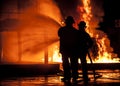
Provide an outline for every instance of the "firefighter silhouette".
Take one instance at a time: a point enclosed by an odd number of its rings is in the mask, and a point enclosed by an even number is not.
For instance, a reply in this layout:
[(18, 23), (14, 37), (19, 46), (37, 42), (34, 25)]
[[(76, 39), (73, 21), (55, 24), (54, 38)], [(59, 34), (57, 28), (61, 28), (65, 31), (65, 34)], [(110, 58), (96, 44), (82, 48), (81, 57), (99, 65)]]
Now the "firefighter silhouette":
[(86, 22), (84, 21), (80, 21), (80, 23), (78, 25), (79, 30), (78, 31), (79, 43), (78, 48), (79, 46), (79, 56), (81, 63), (83, 78), (84, 82), (88, 83), (87, 82), (91, 79), (88, 78), (88, 73), (87, 62), (86, 57), (88, 53), (89, 48), (91, 48), (93, 44), (93, 41), (89, 34), (87, 33), (85, 29), (86, 29)]
[(72, 16), (68, 16), (65, 20), (65, 26), (59, 28), (58, 33), (58, 35), (60, 39), (60, 52), (62, 55), (62, 61), (63, 69), (64, 75), (63, 73), (64, 78), (62, 78), (62, 81), (69, 82), (70, 82), (72, 78), (73, 82), (74, 80), (75, 82), (78, 77), (78, 58), (76, 50), (77, 48), (77, 44), (78, 38), (77, 40), (78, 35), (77, 37), (78, 30), (74, 27), (73, 26), (73, 25), (75, 22)]

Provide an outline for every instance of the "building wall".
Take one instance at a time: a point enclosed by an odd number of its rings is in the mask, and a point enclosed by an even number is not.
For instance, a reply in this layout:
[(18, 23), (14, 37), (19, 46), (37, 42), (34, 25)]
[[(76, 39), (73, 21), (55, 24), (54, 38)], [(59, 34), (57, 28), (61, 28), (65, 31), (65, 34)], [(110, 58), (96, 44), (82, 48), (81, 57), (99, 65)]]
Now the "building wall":
[[(58, 29), (60, 26), (60, 14), (56, 4), (50, 0), (8, 0), (0, 0), (0, 16), (1, 14), (0, 20), (1, 34), (0, 38), (2, 38), (1, 41), (0, 51), (1, 49), (0, 53), (4, 52), (3, 53), (1, 58), (3, 62), (20, 62), (21, 60), (24, 61), (36, 62), (40, 62), (44, 63), (44, 60), (47, 62), (48, 59), (45, 60), (45, 58), (43, 57), (47, 56), (46, 51), (45, 53), (46, 47), (50, 47), (50, 49), (54, 49), (55, 46), (56, 47), (56, 43), (58, 46), (58, 38), (57, 33)], [(52, 57), (53, 54), (51, 55), (50, 50), (48, 50), (49, 56), (50, 57)], [(52, 50), (52, 53), (54, 53), (55, 50)], [(41, 8), (37, 7), (39, 6), (43, 6)], [(52, 59), (54, 58), (50, 58), (52, 63)], [(37, 3), (38, 1), (42, 1), (38, 3)], [(54, 47), (53, 45), (54, 44), (55, 44)], [(48, 8), (49, 6), (49, 10)], [(42, 13), (41, 11), (42, 9)], [(43, 13), (44, 12), (46, 13)], [(52, 45), (52, 48), (51, 46)]]

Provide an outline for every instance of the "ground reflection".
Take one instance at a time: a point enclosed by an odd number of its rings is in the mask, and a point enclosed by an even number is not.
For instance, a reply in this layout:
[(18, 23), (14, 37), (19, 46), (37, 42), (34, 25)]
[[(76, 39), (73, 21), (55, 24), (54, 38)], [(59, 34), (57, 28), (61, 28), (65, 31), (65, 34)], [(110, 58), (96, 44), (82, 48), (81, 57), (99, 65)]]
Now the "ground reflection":
[(42, 76), (28, 77), (13, 77), (2, 80), (0, 84), (2, 84), (0, 86), (39, 86), (43, 85), (54, 86), (52, 85), (60, 86), (58, 85), (63, 83), (59, 81), (61, 80), (60, 79), (61, 77), (56, 75), (53, 75), (49, 76)]
[[(11, 77), (3, 79), (1, 79), (0, 84), (0, 86), (64, 86), (66, 85), (62, 82), (61, 81), (62, 76), (60, 75), (54, 74), (56, 75), (43, 75), (31, 77)], [(96, 70), (96, 73), (100, 75), (103, 75), (95, 80), (97, 81), (94, 81), (93, 74), (92, 76), (92, 71), (89, 71), (89, 76), (91, 79), (90, 83), (91, 85), (89, 86), (95, 86), (92, 84), (96, 84), (94, 83), (99, 84), (97, 85), (100, 86), (98, 85), (100, 84), (104, 84), (109, 83), (107, 84), (114, 83), (118, 83), (120, 86), (120, 70)], [(83, 82), (82, 82), (77, 85), (78, 86), (82, 86), (83, 84)], [(80, 76), (82, 76), (81, 74), (81, 70), (80, 72)]]

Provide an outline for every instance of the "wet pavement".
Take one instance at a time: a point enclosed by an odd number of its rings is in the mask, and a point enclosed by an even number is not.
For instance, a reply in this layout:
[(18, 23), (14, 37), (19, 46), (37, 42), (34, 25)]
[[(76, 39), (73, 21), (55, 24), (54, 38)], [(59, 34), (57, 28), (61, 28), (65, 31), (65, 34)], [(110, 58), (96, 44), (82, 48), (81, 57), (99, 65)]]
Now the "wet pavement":
[[(30, 76), (26, 77), (13, 77), (15, 76), (6, 78), (0, 80), (0, 86), (85, 86), (83, 82), (83, 81), (80, 82), (75, 84), (71, 83), (71, 84), (66, 83), (62, 82), (61, 83), (62, 73), (57, 73), (59, 74), (45, 75)], [(97, 73), (95, 74), (97, 78), (96, 79), (95, 81), (92, 71), (89, 71), (89, 76), (91, 80), (90, 81), (87, 86), (120, 86), (120, 70), (116, 69), (118, 70), (98, 70), (94, 71)], [(81, 71), (79, 71), (79, 76), (80, 78), (78, 79), (82, 80), (82, 76)]]

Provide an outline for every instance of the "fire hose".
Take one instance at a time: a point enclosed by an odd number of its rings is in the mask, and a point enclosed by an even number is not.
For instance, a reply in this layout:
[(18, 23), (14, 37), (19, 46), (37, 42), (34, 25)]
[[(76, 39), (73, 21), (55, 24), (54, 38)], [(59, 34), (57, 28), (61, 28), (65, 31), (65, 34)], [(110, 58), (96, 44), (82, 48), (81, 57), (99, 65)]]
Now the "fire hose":
[(96, 75), (95, 69), (93, 65), (94, 65), (91, 57), (89, 51), (88, 52), (88, 56), (90, 60), (92, 66), (93, 72), (94, 81), (98, 78), (103, 76), (99, 74), (98, 74), (97, 78), (95, 75)]
[(91, 64), (93, 67), (93, 74), (94, 80), (96, 80), (95, 73), (96, 75), (95, 70), (93, 64), (92, 58), (91, 57), (89, 51), (88, 52), (88, 56), (90, 60)]

